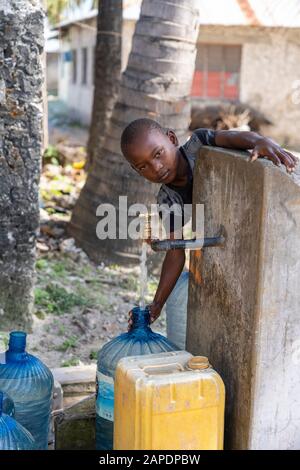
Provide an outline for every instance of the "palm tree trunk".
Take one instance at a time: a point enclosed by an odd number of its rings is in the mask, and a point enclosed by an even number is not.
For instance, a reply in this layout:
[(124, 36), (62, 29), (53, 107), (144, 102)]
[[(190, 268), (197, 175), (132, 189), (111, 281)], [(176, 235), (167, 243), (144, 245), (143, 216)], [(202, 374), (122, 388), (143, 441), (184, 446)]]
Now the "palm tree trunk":
[(94, 79), (95, 89), (92, 114), (88, 146), (88, 166), (90, 167), (95, 155), (103, 144), (104, 138), (107, 132), (112, 112), (118, 96), (121, 76), (122, 19), (122, 0), (100, 0), (97, 24), (97, 35), (95, 55), (95, 70)]
[(198, 28), (198, 19), (197, 0), (143, 0), (140, 19), (137, 23), (127, 67), (122, 76), (119, 98), (113, 111), (110, 126), (105, 137), (103, 146), (95, 157), (86, 182), (73, 211), (70, 230), (80, 246), (96, 261), (103, 259), (103, 251), (129, 257), (137, 253), (138, 242), (131, 240), (99, 240), (96, 235), (96, 226), (100, 219), (96, 215), (96, 210), (100, 203), (111, 203), (117, 208), (120, 195), (128, 195), (128, 205), (138, 202), (147, 204), (156, 202), (154, 197), (159, 188), (138, 176), (129, 166), (120, 153), (120, 135), (125, 126), (134, 119), (148, 117), (158, 120), (163, 126), (172, 127), (180, 137), (185, 137), (190, 119), (190, 92), (194, 69)]
[(43, 24), (44, 17), (41, 5), (28, 0), (12, 0), (0, 4), (0, 50), (4, 51), (0, 84), (0, 120), (1, 124), (0, 151), (0, 329), (19, 328), (30, 328), (32, 317), (36, 233), (39, 225), (38, 185), (39, 181), (42, 144), (42, 85), (43, 79), (41, 57), (44, 39)]

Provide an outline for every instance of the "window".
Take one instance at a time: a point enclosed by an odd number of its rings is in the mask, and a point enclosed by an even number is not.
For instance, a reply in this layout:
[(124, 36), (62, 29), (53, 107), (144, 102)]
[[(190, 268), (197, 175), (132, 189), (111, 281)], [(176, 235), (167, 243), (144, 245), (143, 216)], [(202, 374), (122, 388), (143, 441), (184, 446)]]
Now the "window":
[(72, 71), (72, 80), (73, 84), (76, 84), (77, 80), (77, 52), (78, 51), (74, 50), (72, 52), (72, 62), (73, 66)]
[(72, 52), (70, 49), (69, 51), (65, 51), (60, 54), (60, 63), (61, 77), (64, 77), (65, 71), (65, 63), (72, 62)]
[(87, 84), (87, 61), (88, 63), (87, 56), (87, 48), (82, 48), (82, 80), (81, 80), (83, 85), (86, 84)]
[(213, 98), (234, 100), (239, 98), (239, 84), (241, 56), (241, 46), (237, 45), (221, 45), (199, 44), (197, 54), (195, 72), (193, 82), (191, 95), (195, 97), (208, 98)]

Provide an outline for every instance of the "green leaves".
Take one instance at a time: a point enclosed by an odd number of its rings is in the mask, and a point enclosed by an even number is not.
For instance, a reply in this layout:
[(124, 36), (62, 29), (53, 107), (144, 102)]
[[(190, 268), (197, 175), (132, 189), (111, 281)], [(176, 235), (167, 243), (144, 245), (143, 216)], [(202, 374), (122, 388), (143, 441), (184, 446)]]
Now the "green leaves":
[(45, 289), (39, 288), (35, 288), (35, 304), (39, 307), (45, 309), (48, 313), (52, 313), (60, 315), (69, 312), (75, 306), (90, 306), (90, 300), (83, 296), (73, 293), (69, 293), (65, 288), (55, 284), (48, 284)]

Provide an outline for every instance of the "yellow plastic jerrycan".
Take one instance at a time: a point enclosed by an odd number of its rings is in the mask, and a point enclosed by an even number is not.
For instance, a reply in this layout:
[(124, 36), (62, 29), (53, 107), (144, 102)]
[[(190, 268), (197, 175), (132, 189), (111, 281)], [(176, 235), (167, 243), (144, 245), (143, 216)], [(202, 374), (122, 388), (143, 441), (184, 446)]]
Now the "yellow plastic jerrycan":
[(120, 360), (116, 369), (115, 394), (114, 450), (223, 450), (225, 388), (222, 380), (217, 372), (213, 370), (206, 357), (200, 356), (193, 356), (185, 351), (178, 351), (145, 356), (129, 357)]

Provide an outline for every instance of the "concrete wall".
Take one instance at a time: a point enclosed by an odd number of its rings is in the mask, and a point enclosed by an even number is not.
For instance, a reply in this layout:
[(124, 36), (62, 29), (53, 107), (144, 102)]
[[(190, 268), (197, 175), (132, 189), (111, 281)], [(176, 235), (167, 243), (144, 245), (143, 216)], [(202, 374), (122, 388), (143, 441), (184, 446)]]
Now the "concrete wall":
[(194, 203), (205, 203), (205, 236), (214, 236), (223, 224), (227, 233), (227, 240), (224, 247), (206, 248), (201, 252), (192, 252), (187, 331), (187, 350), (194, 354), (207, 355), (215, 369), (221, 374), (226, 386), (226, 409), (225, 442), (228, 449), (300, 449), (300, 380), (299, 371), (300, 349), (300, 258), (300, 167), (295, 176), (290, 176), (267, 161), (261, 160), (252, 164), (248, 163), (245, 154), (217, 149), (204, 149), (196, 165), (194, 176)]
[(280, 141), (281, 145), (288, 145), (295, 148), (300, 148), (300, 135), (295, 124), (300, 118), (300, 31), (296, 28), (277, 28), (234, 26), (221, 26), (201, 25), (199, 35), (199, 42), (215, 44), (242, 45), (242, 53), (240, 83), (240, 101), (247, 103), (263, 113), (274, 124), (263, 129), (263, 133)]
[(274, 124), (263, 131), (267, 134), (283, 144), (296, 148), (300, 148), (300, 133), (296, 124), (300, 119), (300, 103), (298, 91), (298, 101), (295, 95), (295, 86), (300, 77), (300, 31), (290, 32), (284, 29), (278, 29), (266, 35), (266, 39), (258, 45), (254, 43), (246, 43), (243, 48), (242, 61), (241, 88), (241, 101), (249, 103), (264, 114)]

